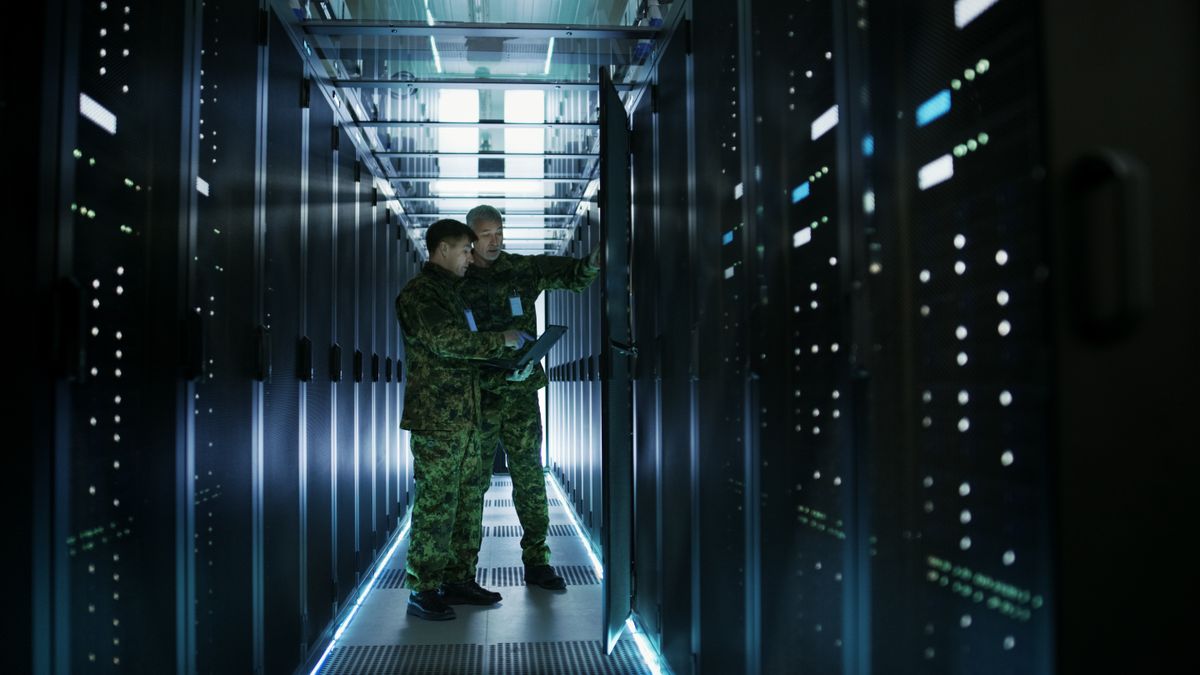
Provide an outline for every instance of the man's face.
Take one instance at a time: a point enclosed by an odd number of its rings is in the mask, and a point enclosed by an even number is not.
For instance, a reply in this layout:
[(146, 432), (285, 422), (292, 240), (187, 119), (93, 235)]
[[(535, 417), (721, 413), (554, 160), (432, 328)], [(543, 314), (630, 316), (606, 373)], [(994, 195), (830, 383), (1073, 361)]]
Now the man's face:
[(503, 241), (503, 224), (493, 221), (482, 220), (476, 222), (473, 229), (478, 237), (475, 247), (475, 255), (488, 263), (496, 261), (502, 249)]
[(466, 271), (471, 262), (472, 254), (472, 243), (469, 238), (464, 236), (456, 240), (445, 240), (440, 243), (441, 254), (436, 263), (460, 277), (465, 276)]

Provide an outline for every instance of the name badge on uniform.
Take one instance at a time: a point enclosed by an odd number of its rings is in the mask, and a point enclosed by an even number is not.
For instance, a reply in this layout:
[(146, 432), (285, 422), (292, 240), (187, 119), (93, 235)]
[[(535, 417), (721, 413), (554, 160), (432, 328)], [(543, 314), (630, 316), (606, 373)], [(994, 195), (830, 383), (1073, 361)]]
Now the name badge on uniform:
[(523, 308), (520, 296), (511, 296), (509, 299), (512, 316), (523, 316)]
[(464, 312), (467, 322), (470, 331), (477, 332), (477, 327), (473, 313), (471, 309), (465, 309)]

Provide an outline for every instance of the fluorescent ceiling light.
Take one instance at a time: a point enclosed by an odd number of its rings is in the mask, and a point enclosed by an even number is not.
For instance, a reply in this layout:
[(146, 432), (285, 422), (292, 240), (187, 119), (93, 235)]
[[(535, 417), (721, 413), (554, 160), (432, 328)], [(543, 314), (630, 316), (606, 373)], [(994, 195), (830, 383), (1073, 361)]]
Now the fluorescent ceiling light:
[(487, 195), (508, 196), (544, 196), (545, 192), (550, 186), (541, 180), (514, 180), (478, 179), (473, 180), (435, 181), (430, 182), (430, 191), (438, 195), (459, 196)]
[(550, 70), (552, 56), (555, 42), (555, 38), (550, 36), (543, 72), (544, 75), (548, 75)]
[(432, 52), (437, 73), (442, 74), (443, 70), (440, 59), (440, 54), (437, 47), (435, 38), (431, 35), (429, 38)]

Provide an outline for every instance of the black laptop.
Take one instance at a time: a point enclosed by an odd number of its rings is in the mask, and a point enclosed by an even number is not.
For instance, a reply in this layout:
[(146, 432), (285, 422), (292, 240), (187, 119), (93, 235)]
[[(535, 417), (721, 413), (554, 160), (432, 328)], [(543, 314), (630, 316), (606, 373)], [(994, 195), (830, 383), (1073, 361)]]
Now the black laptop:
[(567, 330), (567, 326), (555, 325), (549, 325), (544, 332), (525, 353), (514, 359), (492, 359), (484, 361), (487, 365), (507, 370), (519, 370), (524, 368), (531, 362), (541, 361), (548, 353), (553, 346)]

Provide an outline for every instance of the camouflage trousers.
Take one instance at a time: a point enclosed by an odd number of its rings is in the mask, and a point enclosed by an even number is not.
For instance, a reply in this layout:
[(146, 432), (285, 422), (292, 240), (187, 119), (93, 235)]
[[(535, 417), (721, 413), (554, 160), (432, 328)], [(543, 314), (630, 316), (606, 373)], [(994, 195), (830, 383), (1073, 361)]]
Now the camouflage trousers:
[(507, 462), (512, 480), (515, 509), (524, 532), (521, 542), (523, 563), (527, 565), (549, 564), (550, 550), (546, 542), (548, 531), (548, 512), (545, 481), (541, 459), (542, 431), (539, 402), (536, 390), (498, 394), (484, 390), (481, 394), (482, 423), (480, 449), (480, 466), (476, 497), (481, 509), (484, 494), (490, 486), (494, 453), (497, 443), (501, 443), (507, 456)]
[(445, 582), (474, 580), (482, 529), (482, 501), (475, 498), (479, 472), (479, 434), (475, 428), (459, 431), (412, 431), (411, 446), (414, 463), (415, 497), (411, 521), (412, 525), (406, 561), (407, 586), (416, 591), (435, 589)]

